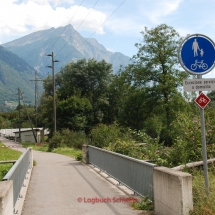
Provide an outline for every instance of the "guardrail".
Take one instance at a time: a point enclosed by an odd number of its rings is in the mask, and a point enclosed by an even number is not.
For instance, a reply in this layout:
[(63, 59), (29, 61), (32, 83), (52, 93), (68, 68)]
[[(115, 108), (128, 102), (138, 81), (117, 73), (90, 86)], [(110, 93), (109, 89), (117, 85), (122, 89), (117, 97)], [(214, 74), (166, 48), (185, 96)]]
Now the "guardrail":
[(143, 161), (113, 152), (102, 149), (89, 145), (88, 144), (88, 149), (89, 163), (97, 167), (118, 181), (132, 190), (136, 193), (142, 196), (148, 196), (152, 200), (154, 196), (153, 187), (153, 169), (157, 165)]
[(13, 182), (13, 207), (15, 207), (16, 202), (19, 197), (20, 191), (23, 185), (24, 180), (26, 176), (28, 169), (32, 167), (32, 161), (31, 148), (27, 148), (27, 149), (20, 157), (7, 173), (2, 180), (3, 181), (12, 180)]

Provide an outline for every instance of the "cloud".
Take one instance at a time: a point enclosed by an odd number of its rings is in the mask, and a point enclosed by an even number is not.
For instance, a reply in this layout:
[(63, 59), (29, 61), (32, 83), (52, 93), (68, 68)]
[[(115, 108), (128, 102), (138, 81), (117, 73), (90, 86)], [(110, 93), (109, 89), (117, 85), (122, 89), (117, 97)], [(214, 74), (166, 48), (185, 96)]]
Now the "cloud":
[(135, 34), (140, 32), (144, 30), (145, 24), (144, 26), (143, 22), (136, 22), (134, 18), (133, 20), (130, 16), (129, 18), (119, 18), (113, 19), (113, 20), (108, 22), (105, 26), (106, 26), (113, 32), (120, 35), (124, 35), (130, 36), (134, 34), (135, 31)]
[(22, 3), (26, 4), (26, 3), (31, 2), (38, 3), (36, 4), (43, 5), (52, 5), (56, 7), (56, 6), (61, 5), (65, 3), (70, 4), (74, 4), (74, 0), (17, 0), (19, 1), (14, 1), (12, 2), (20, 4)]
[[(75, 29), (77, 28), (84, 30), (94, 31), (98, 29), (106, 19), (106, 15), (99, 11), (92, 9), (84, 7), (80, 7), (76, 5), (71, 5), (75, 1), (71, 0), (31, 0), (23, 1), (8, 0), (4, 1), (0, 1), (0, 35), (2, 39), (4, 35), (14, 35), (27, 34), (36, 31), (46, 29), (53, 27), (57, 28), (65, 25), (72, 24)], [(104, 34), (104, 30), (102, 26), (97, 32), (99, 34)], [(67, 7), (62, 6), (62, 3), (67, 3), (71, 6)]]
[(172, 15), (173, 12), (177, 11), (180, 5), (184, 0), (164, 0), (160, 1), (154, 0), (132, 0), (135, 2), (134, 5), (130, 5), (133, 3), (127, 3), (126, 8), (125, 10), (134, 6), (133, 10), (136, 12), (132, 12), (128, 11), (121, 14), (112, 19), (112, 17), (105, 25), (106, 29), (107, 29), (116, 34), (125, 36), (140, 35), (139, 33), (144, 30), (144, 26), (149, 26), (153, 27), (153, 26), (161, 23), (162, 22), (166, 23), (166, 16)]
[(147, 0), (147, 3), (145, 4), (151, 5), (150, 10), (149, 7), (146, 7), (147, 10), (146, 11), (144, 7), (144, 12), (149, 19), (154, 23), (156, 24), (160, 23), (161, 19), (171, 14), (178, 9), (179, 5), (185, 0), (169, 0), (157, 1), (153, 1)]

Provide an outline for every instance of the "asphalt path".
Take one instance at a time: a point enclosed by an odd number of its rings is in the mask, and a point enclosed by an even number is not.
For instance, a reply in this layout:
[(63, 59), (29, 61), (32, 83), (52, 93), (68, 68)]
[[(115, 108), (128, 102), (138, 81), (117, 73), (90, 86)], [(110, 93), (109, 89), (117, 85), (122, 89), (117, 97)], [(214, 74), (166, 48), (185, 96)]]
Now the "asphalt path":
[[(32, 172), (31, 178), (26, 197), (22, 212), (22, 215), (110, 215), (114, 214), (119, 215), (130, 215), (143, 214), (141, 211), (135, 210), (131, 207), (130, 198), (122, 191), (102, 177), (91, 168), (88, 166), (67, 156), (47, 152), (33, 151), (33, 156), (37, 163)], [(8, 146), (14, 145), (17, 146), (19, 145), (6, 139), (1, 139), (1, 142)], [(12, 149), (24, 152), (26, 149), (16, 147)]]

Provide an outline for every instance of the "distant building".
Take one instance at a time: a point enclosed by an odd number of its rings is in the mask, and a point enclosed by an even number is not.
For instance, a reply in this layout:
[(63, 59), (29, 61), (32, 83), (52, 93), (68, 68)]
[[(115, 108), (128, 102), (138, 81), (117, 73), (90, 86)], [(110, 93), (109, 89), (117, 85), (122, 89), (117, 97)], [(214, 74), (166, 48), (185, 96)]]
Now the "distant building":
[(15, 109), (17, 107), (18, 103), (13, 101), (5, 101), (5, 105), (10, 108), (13, 109)]
[[(16, 142), (20, 142), (19, 135), (19, 129), (17, 128), (15, 129), (0, 129), (0, 136), (10, 139), (12, 139), (16, 141)], [(35, 140), (32, 129), (30, 128), (21, 128), (20, 131), (21, 138), (21, 142), (30, 142), (35, 143)], [(37, 143), (42, 142), (44, 142), (44, 136), (48, 134), (49, 133), (47, 129), (44, 130), (43, 128), (33, 128), (37, 141)]]

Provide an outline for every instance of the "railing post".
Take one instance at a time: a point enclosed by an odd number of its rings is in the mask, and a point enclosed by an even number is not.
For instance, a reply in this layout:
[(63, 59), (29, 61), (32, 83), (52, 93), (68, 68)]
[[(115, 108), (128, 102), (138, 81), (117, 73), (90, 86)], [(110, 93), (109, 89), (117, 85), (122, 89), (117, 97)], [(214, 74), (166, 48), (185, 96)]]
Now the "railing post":
[(88, 164), (89, 164), (89, 152), (88, 145), (87, 144), (83, 144), (82, 149), (82, 159), (83, 163)]
[(33, 154), (32, 147), (29, 147), (29, 169), (32, 169), (33, 167)]

